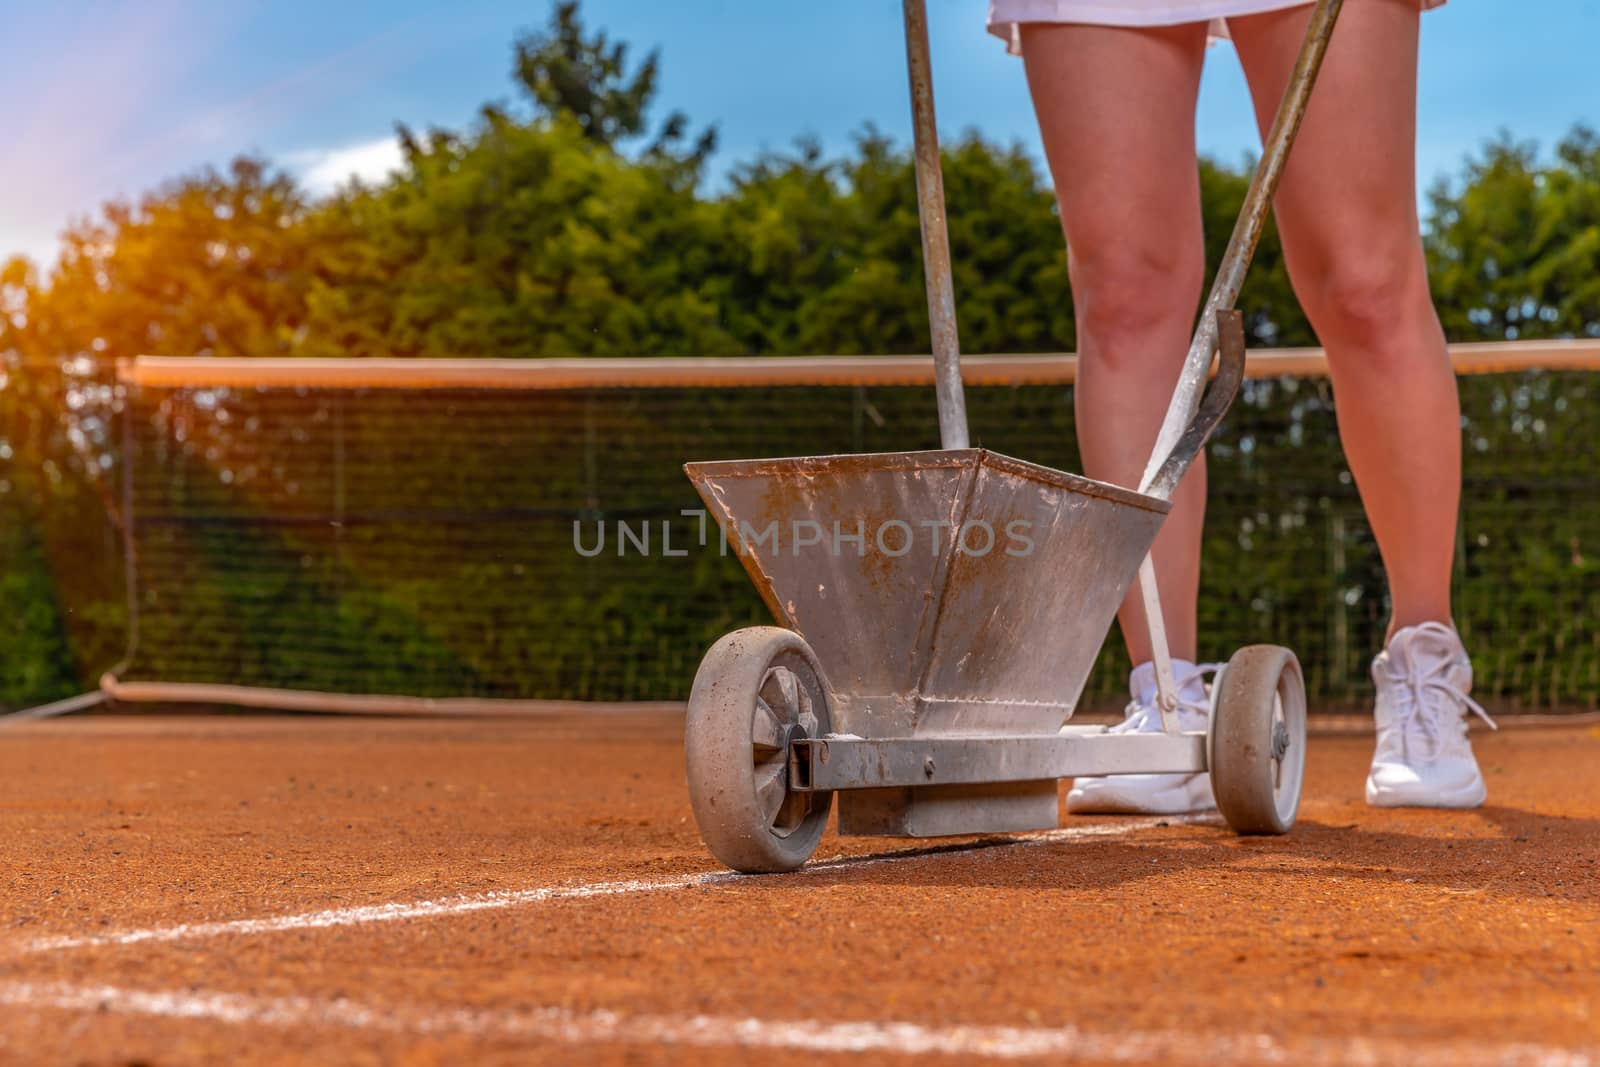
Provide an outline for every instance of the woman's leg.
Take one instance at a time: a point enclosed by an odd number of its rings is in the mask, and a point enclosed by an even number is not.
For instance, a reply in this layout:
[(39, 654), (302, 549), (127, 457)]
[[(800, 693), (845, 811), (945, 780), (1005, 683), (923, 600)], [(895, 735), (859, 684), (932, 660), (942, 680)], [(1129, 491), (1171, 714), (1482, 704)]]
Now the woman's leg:
[[(1282, 178), (1274, 207), (1294, 288), (1328, 355), (1342, 443), (1384, 561), (1393, 603), (1390, 629), (1450, 620), (1450, 586), (1461, 476), (1459, 405), (1456, 384), (1428, 286), (1416, 204), (1414, 152), (1418, 13), (1417, 0), (1357, 0), (1345, 3), (1302, 128)], [(1230, 19), (1230, 29), (1249, 82), (1263, 132), (1272, 120), (1306, 28), (1309, 7)]]
[[(1461, 478), (1460, 418), (1456, 383), (1430, 296), (1416, 210), (1414, 163), (1418, 6), (1416, 0), (1357, 0), (1345, 6), (1274, 205), (1295, 292), (1328, 352), (1342, 442), (1385, 564), (1392, 600), (1389, 637), (1375, 662), (1377, 746), (1366, 786), (1368, 803), (1383, 806), (1473, 807), (1487, 794), (1468, 739), (1468, 713), (1486, 714), (1469, 698), (1472, 668), (1451, 623), (1450, 586)], [(1309, 13), (1302, 8), (1229, 20), (1264, 129), (1284, 89)]]
[[(1136, 487), (1147, 460), (1188, 345), (1205, 269), (1193, 123), (1207, 30), (1203, 24), (1139, 30), (1071, 24), (1025, 25), (1022, 40), (1027, 76), (1058, 198), (1067, 243), (1080, 357), (1075, 421), (1086, 474), (1103, 481)], [(1205, 470), (1197, 461), (1177, 494), (1154, 551), (1172, 654), (1191, 661), (1195, 656), (1200, 534), (1204, 516)], [(1143, 612), (1135, 591), (1118, 614), (1135, 665), (1152, 658)]]

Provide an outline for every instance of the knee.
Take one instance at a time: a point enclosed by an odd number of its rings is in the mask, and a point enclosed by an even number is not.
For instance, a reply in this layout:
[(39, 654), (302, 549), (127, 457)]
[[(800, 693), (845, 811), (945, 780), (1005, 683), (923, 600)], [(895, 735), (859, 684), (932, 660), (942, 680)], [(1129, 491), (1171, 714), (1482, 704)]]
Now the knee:
[(1417, 330), (1427, 328), (1437, 329), (1423, 265), (1409, 257), (1384, 258), (1374, 257), (1358, 263), (1342, 264), (1319, 273), (1303, 299), (1308, 317), (1325, 344), (1332, 348), (1358, 348), (1380, 362), (1387, 352), (1401, 353), (1413, 349)]
[(1167, 249), (1144, 249), (1114, 244), (1108, 248), (1089, 250), (1069, 249), (1069, 265), (1080, 348), (1091, 347), (1100, 360), (1119, 359), (1147, 348), (1149, 341), (1173, 332), (1186, 333), (1198, 302), (1203, 264), (1201, 257)]

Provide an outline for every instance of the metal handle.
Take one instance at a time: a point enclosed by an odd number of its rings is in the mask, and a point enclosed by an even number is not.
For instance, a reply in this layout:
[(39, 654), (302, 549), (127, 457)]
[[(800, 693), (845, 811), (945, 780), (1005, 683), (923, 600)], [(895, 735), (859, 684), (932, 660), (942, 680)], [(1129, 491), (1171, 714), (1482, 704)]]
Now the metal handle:
[(1200, 452), (1236, 397), (1243, 379), (1246, 362), (1246, 348), (1242, 313), (1235, 309), (1216, 312), (1215, 328), (1219, 343), (1220, 356), (1217, 374), (1191, 422), (1153, 479), (1147, 493), (1169, 499), (1189, 467)]
[(942, 448), (959, 449), (970, 445), (960, 365), (959, 346), (939, 148), (936, 127), (925, 0), (904, 0), (904, 19), (915, 150), (915, 163), (930, 329), (936, 372), (936, 391)]
[(1343, 0), (1317, 0), (1297, 61), (1264, 144), (1263, 156), (1253, 175), (1243, 205), (1209, 293), (1180, 376), (1141, 483), (1142, 492), (1167, 497), (1175, 486), (1161, 493), (1155, 483), (1188, 424), (1217, 347), (1218, 313), (1233, 307), (1257, 245), (1281, 174), (1304, 114)]

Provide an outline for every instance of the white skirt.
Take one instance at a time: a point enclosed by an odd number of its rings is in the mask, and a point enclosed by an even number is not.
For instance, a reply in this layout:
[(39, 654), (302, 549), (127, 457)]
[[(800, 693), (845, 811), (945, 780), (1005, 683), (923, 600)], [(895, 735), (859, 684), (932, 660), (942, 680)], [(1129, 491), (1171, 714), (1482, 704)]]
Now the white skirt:
[[(1021, 55), (1019, 24), (1034, 22), (1069, 23), (1134, 27), (1164, 26), (1208, 21), (1212, 38), (1228, 38), (1226, 18), (1307, 5), (1312, 0), (990, 0), (987, 22), (989, 32), (1003, 39), (1011, 53)], [(1446, 0), (1419, 0), (1423, 9), (1441, 6)]]

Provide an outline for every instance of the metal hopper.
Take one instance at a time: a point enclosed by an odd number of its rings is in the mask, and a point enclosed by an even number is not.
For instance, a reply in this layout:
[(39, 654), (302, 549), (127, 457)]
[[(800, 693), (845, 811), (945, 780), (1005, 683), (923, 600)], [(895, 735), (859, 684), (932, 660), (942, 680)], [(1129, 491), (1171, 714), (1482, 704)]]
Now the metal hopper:
[(1070, 716), (1118, 607), (1169, 508), (1168, 502), (977, 448), (920, 452), (693, 463), (685, 469), (778, 622), (802, 635), (815, 651), (835, 694), (835, 729), (864, 736), (1054, 734)]
[[(1160, 495), (1146, 495), (977, 448), (691, 463), (685, 469), (776, 620), (799, 637), (816, 661), (830, 721), (824, 737), (786, 735), (799, 790), (838, 782), (841, 833), (917, 836), (1038, 829), (1057, 824), (1056, 779), (1078, 754), (1059, 742), (1116, 613), (1170, 508), (1167, 498), (1236, 393), (1244, 365), (1242, 327), (1235, 313), (1224, 318), (1219, 377), (1153, 484)], [(1182, 769), (1205, 761), (1195, 744), (1162, 747), (1174, 736), (1129, 753), (1128, 770)], [(1100, 741), (1094, 765), (1115, 754)]]

